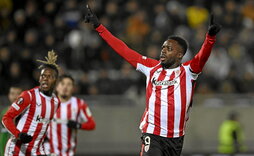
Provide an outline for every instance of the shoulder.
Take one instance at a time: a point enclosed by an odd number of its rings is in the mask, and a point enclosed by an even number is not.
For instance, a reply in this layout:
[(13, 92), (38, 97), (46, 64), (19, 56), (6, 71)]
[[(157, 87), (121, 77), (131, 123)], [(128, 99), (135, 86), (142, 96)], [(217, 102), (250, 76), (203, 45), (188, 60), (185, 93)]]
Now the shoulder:
[(31, 101), (32, 97), (32, 95), (31, 90), (25, 90), (27, 91), (23, 91), (20, 95), (17, 100), (17, 103), (19, 103), (23, 101)]

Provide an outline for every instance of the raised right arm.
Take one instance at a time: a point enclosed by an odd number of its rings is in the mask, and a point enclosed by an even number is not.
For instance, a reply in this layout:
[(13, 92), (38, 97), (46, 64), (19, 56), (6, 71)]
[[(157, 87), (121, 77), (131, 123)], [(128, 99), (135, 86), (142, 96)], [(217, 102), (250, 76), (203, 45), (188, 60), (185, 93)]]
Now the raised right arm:
[(136, 68), (138, 63), (142, 64), (148, 67), (151, 67), (156, 65), (160, 62), (159, 61), (152, 59), (147, 58), (143, 56), (135, 51), (131, 49), (122, 41), (114, 36), (101, 24), (100, 23), (97, 17), (92, 11), (88, 5), (85, 7), (87, 8), (87, 12), (85, 18), (85, 22), (92, 24), (93, 26), (99, 34), (107, 43), (107, 44), (113, 48), (115, 52), (116, 52), (121, 56), (128, 62), (133, 66)]
[(102, 38), (106, 41), (109, 46), (113, 48), (116, 53), (117, 53), (121, 56), (128, 62), (133, 66), (136, 68), (137, 67), (137, 63), (145, 64), (147, 66), (153, 66), (158, 64), (159, 62), (159, 61), (152, 59), (149, 58), (145, 59), (146, 61), (144, 62), (144, 56), (143, 56), (135, 51), (131, 49), (122, 41), (114, 36), (101, 24), (100, 26), (96, 28), (96, 30)]

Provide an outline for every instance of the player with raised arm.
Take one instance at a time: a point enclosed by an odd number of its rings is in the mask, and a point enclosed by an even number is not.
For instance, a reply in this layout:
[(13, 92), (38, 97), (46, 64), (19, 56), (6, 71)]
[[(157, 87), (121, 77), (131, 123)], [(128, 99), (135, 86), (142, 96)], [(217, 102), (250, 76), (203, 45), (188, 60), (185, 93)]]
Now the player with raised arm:
[(52, 122), (50, 124), (47, 134), (50, 152), (51, 154), (72, 156), (76, 153), (77, 135), (77, 129), (84, 130), (95, 130), (95, 122), (92, 116), (92, 114), (87, 104), (81, 99), (73, 96), (74, 86), (74, 80), (69, 74), (60, 76), (56, 87), (56, 91), (59, 98), (61, 102), (60, 106), (57, 111)]
[[(22, 92), (18, 99), (13, 103), (7, 112), (3, 117), (2, 122), (3, 124), (12, 136), (9, 140), (6, 146), (5, 151), (5, 156), (25, 156), (46, 155), (46, 153), (43, 144), (43, 140), (45, 137), (50, 121), (52, 120), (55, 113), (61, 102), (53, 92), (55, 88), (56, 82), (58, 78), (58, 65), (56, 64), (57, 56), (53, 51), (49, 51), (47, 56), (45, 61), (37, 60), (43, 64), (39, 68), (41, 71), (39, 79), (40, 86), (34, 88), (26, 91)], [(19, 122), (15, 126), (15, 118), (20, 115), (21, 115)]]
[(146, 76), (146, 107), (140, 124), (140, 128), (142, 132), (142, 140), (143, 142), (140, 155), (145, 156), (180, 156), (182, 150), (185, 131), (185, 126), (188, 119), (188, 113), (192, 103), (192, 99), (195, 83), (204, 66), (210, 55), (213, 46), (215, 42), (215, 35), (219, 32), (221, 27), (215, 23), (212, 15), (211, 14), (210, 24), (203, 44), (199, 52), (195, 55), (193, 59), (184, 63), (180, 63), (187, 50), (187, 42), (182, 38), (178, 36), (170, 36), (162, 45), (161, 49), (160, 60), (155, 60), (141, 55), (128, 47), (125, 43), (114, 36), (101, 24), (99, 22), (96, 16), (87, 5), (87, 13), (85, 17), (85, 22), (91, 23), (99, 34), (114, 50), (134, 67)]

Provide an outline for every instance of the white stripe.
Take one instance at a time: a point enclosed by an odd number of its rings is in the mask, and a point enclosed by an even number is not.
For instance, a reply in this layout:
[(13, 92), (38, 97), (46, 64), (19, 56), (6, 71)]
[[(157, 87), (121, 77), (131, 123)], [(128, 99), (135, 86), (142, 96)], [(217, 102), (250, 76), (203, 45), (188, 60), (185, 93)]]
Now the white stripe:
[(136, 70), (141, 72), (147, 76), (147, 74), (148, 76), (150, 72), (152, 68), (153, 68), (155, 67), (150, 68), (146, 66), (142, 65), (144, 64), (137, 63), (137, 67)]
[(139, 129), (143, 132), (142, 130), (144, 125), (145, 125), (148, 115), (148, 111), (146, 111), (144, 115), (144, 117), (140, 124)]
[[(55, 153), (58, 154), (59, 154), (59, 152), (57, 148), (59, 146), (58, 142), (57, 131), (57, 123), (55, 122), (51, 122), (52, 138), (50, 138), (53, 144), (53, 148)], [(56, 113), (55, 116), (56, 118)]]
[(153, 133), (154, 129), (155, 125), (154, 127), (154, 123), (155, 107), (155, 98), (156, 100), (155, 96), (155, 92), (153, 87), (152, 90), (153, 90), (148, 103), (149, 103), (148, 118), (148, 124), (147, 133)]
[(12, 141), (11, 142), (12, 138), (13, 137), (9, 138), (9, 139), (6, 144), (5, 148), (4, 155), (7, 156), (10, 154), (12, 154), (12, 150), (13, 152), (12, 148), (15, 147)]
[[(65, 152), (66, 147), (67, 149), (67, 138), (68, 140), (67, 132), (67, 128), (68, 128), (66, 124), (61, 124), (61, 131), (62, 129), (61, 133), (60, 137), (61, 135), (62, 147), (62, 151), (61, 151), (63, 155)], [(67, 111), (68, 107), (67, 108), (68, 104), (63, 104), (65, 105), (60, 106), (61, 111), (61, 115), (60, 113), (61, 117), (60, 118), (64, 120), (65, 120), (69, 119), (67, 118), (68, 110)]]
[(180, 77), (176, 78), (176, 79), (178, 83), (176, 85), (175, 83), (174, 94), (175, 109), (174, 112), (174, 133), (173, 137), (179, 137), (179, 127), (180, 123), (181, 109), (181, 92), (180, 81)]
[[(192, 83), (192, 78), (191, 74), (192, 74), (188, 69), (190, 68), (187, 66), (188, 67), (184, 66), (185, 67), (186, 75), (186, 105), (185, 118), (184, 120), (186, 119), (188, 114), (187, 115), (187, 111), (189, 107), (191, 100), (191, 98), (192, 86), (193, 88)], [(185, 129), (186, 121), (184, 121), (184, 128), (183, 135), (185, 134)]]
[[(161, 98), (160, 96), (161, 104), (161, 108), (160, 112), (161, 110), (160, 119), (160, 128), (161, 126), (160, 132), (160, 136), (167, 137), (167, 127), (168, 127), (167, 123), (169, 122), (167, 122), (168, 118), (167, 120), (168, 112), (168, 88), (169, 86), (166, 87), (167, 89), (162, 89), (161, 92)], [(167, 75), (164, 80), (169, 80), (170, 76), (169, 74), (165, 73)], [(163, 85), (162, 87), (164, 87)]]
[[(72, 116), (74, 120), (75, 121), (76, 121), (77, 114), (79, 109), (80, 109), (78, 106), (78, 98), (74, 97), (71, 99), (73, 99), (71, 104), (73, 109), (74, 107), (76, 111), (72, 111)], [(72, 147), (75, 147), (76, 146), (75, 139), (75, 138), (77, 134), (76, 132), (72, 131), (71, 137), (70, 140), (71, 138), (70, 142), (71, 144), (71, 151), (70, 149), (69, 153), (73, 153), (74, 151), (72, 149), (73, 149)], [(79, 113), (78, 119), (79, 119), (81, 114), (82, 114), (82, 112), (84, 111), (80, 110), (80, 115)], [(81, 120), (77, 120), (77, 122), (81, 122), (79, 121)], [(85, 122), (84, 120), (83, 122)]]
[[(46, 117), (49, 121), (50, 120), (51, 110), (52, 110), (51, 105), (51, 100), (47, 99), (46, 99), (46, 108), (45, 112), (46, 110), (45, 115), (45, 119)], [(47, 126), (47, 124), (44, 125)]]

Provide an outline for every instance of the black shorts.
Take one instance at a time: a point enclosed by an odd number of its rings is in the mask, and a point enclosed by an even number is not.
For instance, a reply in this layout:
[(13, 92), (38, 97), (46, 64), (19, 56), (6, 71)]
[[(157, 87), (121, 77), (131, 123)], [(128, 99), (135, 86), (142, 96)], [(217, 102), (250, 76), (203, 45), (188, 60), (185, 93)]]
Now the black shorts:
[(181, 154), (182, 148), (183, 146), (184, 136), (179, 137), (175, 138), (168, 138), (155, 135), (146, 133), (143, 133), (141, 138), (142, 142), (142, 146), (140, 156), (180, 156)]

